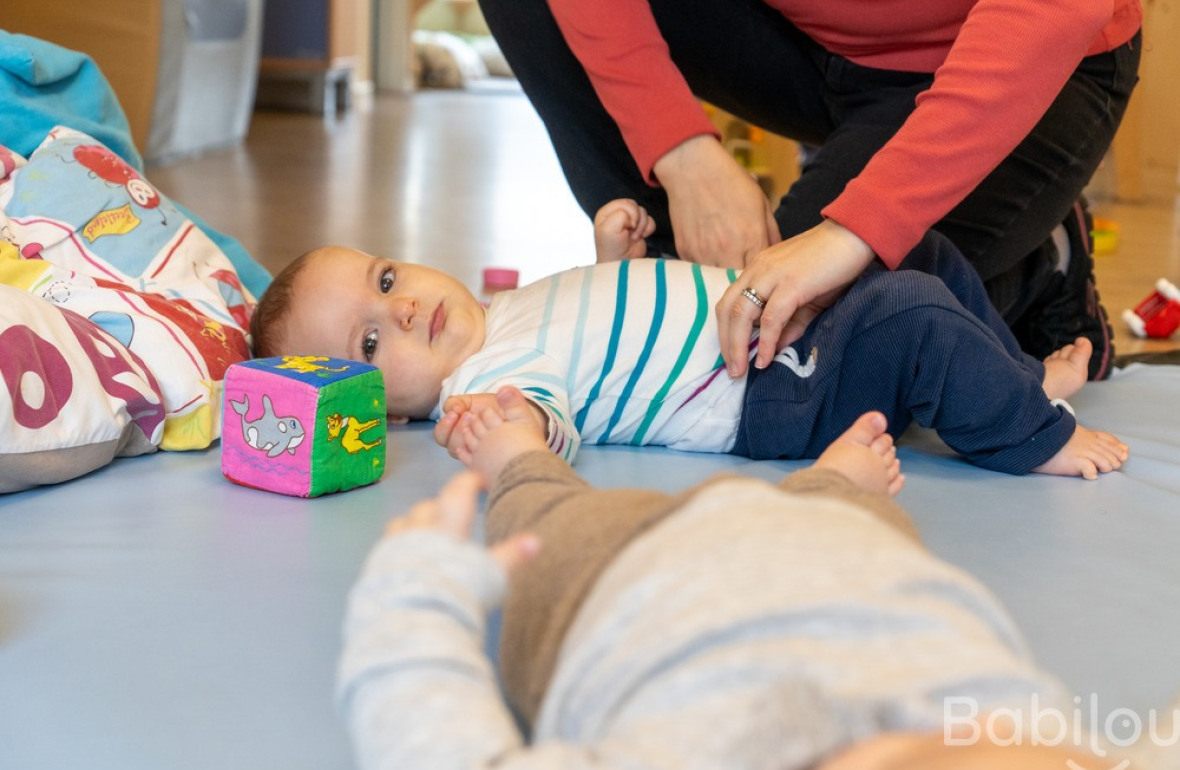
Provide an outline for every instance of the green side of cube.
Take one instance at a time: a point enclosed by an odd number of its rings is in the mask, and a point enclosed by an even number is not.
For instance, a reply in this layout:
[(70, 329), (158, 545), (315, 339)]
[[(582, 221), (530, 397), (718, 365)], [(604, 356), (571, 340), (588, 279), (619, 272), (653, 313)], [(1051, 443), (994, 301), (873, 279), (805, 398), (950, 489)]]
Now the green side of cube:
[(380, 371), (374, 369), (324, 386), (320, 391), (316, 412), (309, 498), (374, 483), (381, 478), (386, 466), (387, 427), (384, 385)]

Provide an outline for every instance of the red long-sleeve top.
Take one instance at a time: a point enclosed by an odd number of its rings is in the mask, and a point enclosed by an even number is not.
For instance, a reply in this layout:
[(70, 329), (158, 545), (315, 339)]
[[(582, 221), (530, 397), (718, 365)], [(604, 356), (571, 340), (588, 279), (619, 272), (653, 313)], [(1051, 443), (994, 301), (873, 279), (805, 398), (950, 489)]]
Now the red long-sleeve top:
[[(894, 267), (932, 225), (968, 195), (1033, 129), (1084, 56), (1107, 51), (1128, 42), (1143, 23), (1140, 0), (774, 0), (764, 0), (824, 48), (865, 66), (935, 74), (932, 86), (918, 97), (913, 114), (823, 213), (863, 238), (888, 266)], [(716, 132), (670, 57), (646, 0), (548, 0), (565, 38), (587, 71), (604, 106), (615, 119), (640, 170), (655, 184), (652, 168), (659, 158), (689, 137)]]

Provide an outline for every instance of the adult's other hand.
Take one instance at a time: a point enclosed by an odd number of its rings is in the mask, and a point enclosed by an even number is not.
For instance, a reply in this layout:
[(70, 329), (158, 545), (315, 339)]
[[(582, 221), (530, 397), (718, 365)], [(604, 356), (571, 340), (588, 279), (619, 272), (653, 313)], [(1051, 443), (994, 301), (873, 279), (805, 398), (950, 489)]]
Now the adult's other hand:
[(702, 264), (740, 269), (763, 250), (781, 240), (769, 203), (756, 182), (729, 154), (713, 136), (701, 135), (686, 140), (660, 158), (653, 167), (655, 175), (667, 192), (670, 216), (677, 252), (681, 259)]
[[(872, 249), (859, 237), (834, 221), (826, 220), (819, 225), (765, 250), (752, 259), (745, 270), (729, 288), (716, 306), (721, 348), (730, 376), (736, 378), (746, 374), (750, 339), (754, 326), (760, 327), (755, 367), (765, 368), (779, 351), (799, 338), (813, 319), (834, 302), (874, 259)], [(765, 303), (763, 308), (742, 293), (748, 288)]]

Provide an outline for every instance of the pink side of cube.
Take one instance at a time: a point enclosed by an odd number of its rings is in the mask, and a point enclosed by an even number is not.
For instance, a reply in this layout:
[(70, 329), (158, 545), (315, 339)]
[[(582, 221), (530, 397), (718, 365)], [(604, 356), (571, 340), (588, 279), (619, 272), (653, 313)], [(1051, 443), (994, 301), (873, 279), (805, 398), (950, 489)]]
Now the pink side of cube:
[(235, 366), (226, 374), (222, 434), (222, 472), (230, 480), (243, 485), (294, 496), (308, 496), (311, 486), (311, 458), (318, 395), (316, 389), (307, 384), (269, 372)]

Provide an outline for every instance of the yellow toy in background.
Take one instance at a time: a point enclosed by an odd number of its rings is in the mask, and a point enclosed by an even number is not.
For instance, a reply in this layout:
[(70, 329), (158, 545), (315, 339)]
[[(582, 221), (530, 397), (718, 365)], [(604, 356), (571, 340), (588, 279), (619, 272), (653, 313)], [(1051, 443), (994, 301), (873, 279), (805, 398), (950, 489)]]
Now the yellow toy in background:
[(1093, 222), (1092, 238), (1094, 254), (1098, 256), (1104, 256), (1115, 252), (1119, 245), (1120, 228), (1118, 222), (1113, 219), (1095, 216)]

